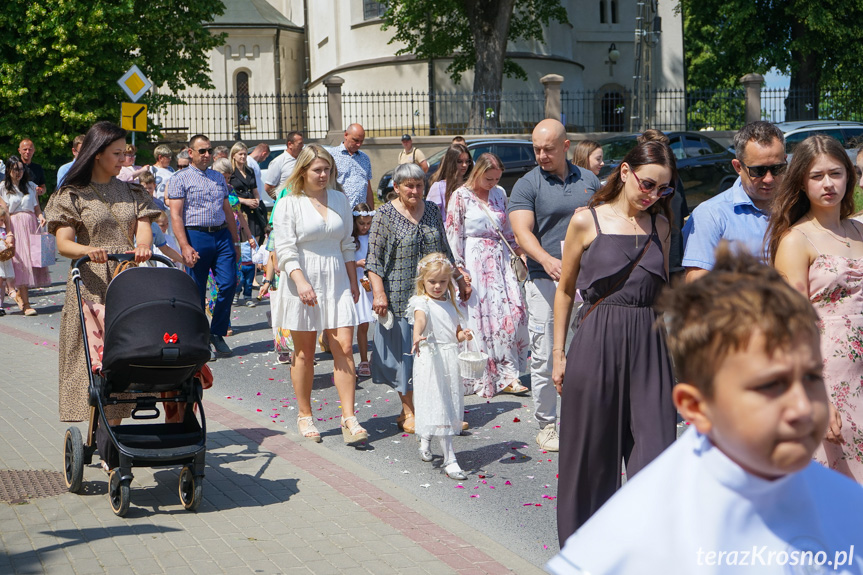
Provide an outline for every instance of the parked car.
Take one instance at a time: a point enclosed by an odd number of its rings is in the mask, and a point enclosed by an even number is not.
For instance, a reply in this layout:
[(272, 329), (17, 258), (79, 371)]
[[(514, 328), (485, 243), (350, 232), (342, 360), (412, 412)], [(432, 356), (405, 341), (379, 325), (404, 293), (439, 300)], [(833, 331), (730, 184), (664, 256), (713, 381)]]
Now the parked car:
[[(467, 146), (471, 156), (474, 160), (482, 154), (489, 152), (496, 154), (504, 164), (504, 171), (499, 184), (509, 195), (517, 180), (531, 170), (537, 165), (531, 142), (523, 140), (501, 139), (468, 140)], [(392, 179), (393, 169), (381, 176), (377, 190), (378, 197), (382, 200), (393, 190)], [(429, 170), (426, 175), (426, 190), (432, 176), (437, 170), (446, 152), (446, 148), (428, 157)]]
[[(267, 175), (268, 167), (273, 160), (286, 151), (286, 144), (276, 144), (270, 146), (270, 153), (266, 159), (259, 163), (261, 171), (262, 181), (266, 181)], [(265, 190), (259, 190), (259, 193), (262, 200), (268, 211), (270, 211), (274, 205), (274, 201)]]
[[(665, 133), (669, 138), (669, 144), (676, 158), (678, 171), (684, 187), (687, 204), (690, 210), (702, 202), (731, 187), (738, 176), (731, 165), (734, 154), (714, 140), (695, 132), (679, 132), (671, 131)], [(601, 143), (605, 165), (600, 172), (599, 179), (604, 182), (613, 170), (617, 167), (628, 152), (636, 146), (638, 133), (605, 139)]]
[(809, 136), (820, 134), (830, 136), (836, 139), (843, 145), (852, 161), (856, 161), (856, 151), (863, 143), (863, 123), (852, 121), (794, 121), (775, 124), (784, 133), (786, 141), (786, 152), (790, 161), (795, 147)]

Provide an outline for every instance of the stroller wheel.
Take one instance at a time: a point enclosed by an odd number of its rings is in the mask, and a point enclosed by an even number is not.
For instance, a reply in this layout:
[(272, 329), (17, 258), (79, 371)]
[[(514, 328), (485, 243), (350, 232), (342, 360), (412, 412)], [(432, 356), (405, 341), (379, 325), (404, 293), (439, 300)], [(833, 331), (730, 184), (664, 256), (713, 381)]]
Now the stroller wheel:
[(80, 492), (82, 486), (84, 463), (83, 444), (80, 430), (76, 426), (71, 426), (66, 431), (64, 439), (64, 478), (67, 489), (72, 493), (76, 493)]
[(112, 510), (117, 516), (123, 517), (127, 513), (130, 503), (130, 480), (121, 480), (120, 476), (119, 469), (114, 469), (110, 471), (109, 482), (109, 491), (108, 495)]
[(188, 466), (184, 466), (181, 471), (179, 479), (179, 494), (181, 502), (186, 510), (193, 511), (197, 511), (202, 499), (202, 485), (201, 478), (195, 478), (193, 474), (192, 469)]

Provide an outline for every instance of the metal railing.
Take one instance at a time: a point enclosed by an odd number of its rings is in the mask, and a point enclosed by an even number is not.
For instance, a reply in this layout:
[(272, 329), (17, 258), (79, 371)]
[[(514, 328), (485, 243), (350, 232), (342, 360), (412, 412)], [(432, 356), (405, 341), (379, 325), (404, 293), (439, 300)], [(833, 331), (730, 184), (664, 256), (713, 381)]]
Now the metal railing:
[[(409, 90), (405, 92), (341, 93), (342, 126), (356, 122), (362, 124), (368, 137), (397, 136), (406, 133), (414, 135), (453, 135), (469, 133), (507, 134), (528, 134), (545, 116), (546, 97), (540, 92), (433, 92)], [(327, 135), (330, 110), (326, 93), (306, 94), (230, 96), (218, 94), (177, 94), (183, 102), (162, 107), (151, 118), (164, 134), (173, 134), (180, 140), (199, 132), (215, 140), (282, 140), (290, 130), (300, 130), (310, 139), (321, 139)], [(669, 89), (652, 91), (648, 98), (651, 117), (638, 120), (642, 126), (665, 130), (737, 130), (745, 123), (745, 92), (742, 88), (695, 90)], [(863, 95), (847, 90), (811, 90), (761, 89), (761, 118), (775, 122), (796, 119), (863, 120)], [(561, 118), (570, 132), (607, 132), (632, 131), (631, 91), (561, 91)], [(474, 125), (469, 124), (473, 102), (479, 113)]]
[(290, 130), (300, 130), (312, 139), (325, 137), (327, 130), (327, 96), (323, 94), (299, 94), (232, 96), (217, 94), (177, 94), (183, 103), (170, 104), (159, 109), (154, 116), (155, 121), (163, 135), (173, 134), (182, 140), (199, 133), (208, 135), (212, 140), (264, 140), (283, 139)]

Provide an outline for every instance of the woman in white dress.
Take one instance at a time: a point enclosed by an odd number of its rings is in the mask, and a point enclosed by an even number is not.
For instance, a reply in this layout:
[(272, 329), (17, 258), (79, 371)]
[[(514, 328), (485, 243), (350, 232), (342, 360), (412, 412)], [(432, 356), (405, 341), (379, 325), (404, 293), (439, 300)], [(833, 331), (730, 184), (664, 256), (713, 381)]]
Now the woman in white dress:
[(356, 303), (359, 296), (356, 272), (351, 206), (345, 194), (336, 189), (336, 172), (333, 158), (323, 147), (313, 144), (305, 147), (297, 159), (295, 169), (285, 186), (290, 192), (276, 205), (273, 221), (273, 235), (281, 285), (273, 303), (273, 323), (291, 331), (295, 351), (291, 369), (291, 378), (298, 401), (298, 428), (301, 436), (316, 442), (322, 441), (311, 411), (311, 392), (313, 387), (316, 332), (323, 332), (334, 358), (334, 380), (342, 405), (341, 429), (346, 444), (365, 442), (368, 436), (354, 415), (356, 377), (352, 351), (354, 327), (357, 323)]

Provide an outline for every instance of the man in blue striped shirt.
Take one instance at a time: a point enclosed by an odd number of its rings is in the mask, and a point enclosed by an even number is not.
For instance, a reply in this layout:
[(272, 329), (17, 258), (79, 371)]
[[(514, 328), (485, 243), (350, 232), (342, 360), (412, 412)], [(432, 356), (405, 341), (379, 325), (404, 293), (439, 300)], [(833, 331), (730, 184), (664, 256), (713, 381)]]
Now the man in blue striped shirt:
[(213, 152), (209, 139), (203, 135), (194, 135), (189, 144), (190, 165), (174, 174), (167, 183), (166, 198), (171, 211), (172, 228), (188, 271), (197, 284), (202, 306), (205, 306), (205, 295), (208, 273), (212, 270), (218, 291), (212, 315), (210, 339), (217, 355), (225, 357), (231, 355), (231, 348), (223, 341), (229, 326), (229, 315), (237, 283), (236, 268), (240, 250), (236, 224), (228, 198), (229, 192), (224, 178), (220, 173), (208, 168)]

